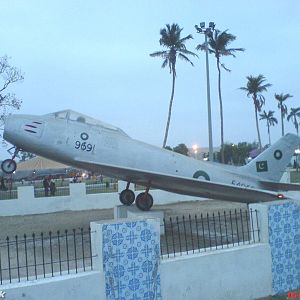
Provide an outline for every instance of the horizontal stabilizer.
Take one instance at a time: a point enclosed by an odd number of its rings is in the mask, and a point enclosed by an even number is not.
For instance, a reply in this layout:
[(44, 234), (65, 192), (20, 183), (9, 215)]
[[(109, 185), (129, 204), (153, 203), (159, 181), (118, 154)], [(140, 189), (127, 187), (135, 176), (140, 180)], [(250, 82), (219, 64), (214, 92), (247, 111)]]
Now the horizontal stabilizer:
[(264, 181), (260, 181), (260, 183), (263, 187), (263, 188), (274, 191), (300, 191), (300, 184), (283, 183), (273, 182)]

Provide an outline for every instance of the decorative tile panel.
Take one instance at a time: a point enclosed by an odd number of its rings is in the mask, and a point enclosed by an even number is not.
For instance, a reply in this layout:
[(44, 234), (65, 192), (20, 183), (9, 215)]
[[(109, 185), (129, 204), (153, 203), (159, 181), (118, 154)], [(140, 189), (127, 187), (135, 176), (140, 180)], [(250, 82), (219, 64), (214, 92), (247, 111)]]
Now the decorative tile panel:
[(129, 222), (114, 224), (103, 225), (102, 229), (103, 239), (103, 269), (105, 274), (106, 288), (106, 300), (161, 300), (160, 285), (160, 276), (158, 272), (158, 267), (160, 259), (160, 233), (155, 230), (150, 222), (142, 221)]
[(274, 294), (286, 292), (300, 288), (300, 205), (290, 202), (278, 205), (273, 205), (269, 207), (269, 240), (271, 248), (272, 262), (272, 286)]

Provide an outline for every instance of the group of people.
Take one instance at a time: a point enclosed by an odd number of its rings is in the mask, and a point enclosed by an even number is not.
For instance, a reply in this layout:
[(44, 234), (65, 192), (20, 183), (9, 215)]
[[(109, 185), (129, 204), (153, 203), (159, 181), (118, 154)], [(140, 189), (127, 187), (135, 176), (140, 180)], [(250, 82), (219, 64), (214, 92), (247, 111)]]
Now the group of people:
[(45, 196), (49, 196), (49, 192), (50, 192), (50, 196), (55, 196), (56, 188), (55, 183), (53, 179), (50, 178), (52, 177), (45, 177), (43, 181), (43, 185), (45, 193)]

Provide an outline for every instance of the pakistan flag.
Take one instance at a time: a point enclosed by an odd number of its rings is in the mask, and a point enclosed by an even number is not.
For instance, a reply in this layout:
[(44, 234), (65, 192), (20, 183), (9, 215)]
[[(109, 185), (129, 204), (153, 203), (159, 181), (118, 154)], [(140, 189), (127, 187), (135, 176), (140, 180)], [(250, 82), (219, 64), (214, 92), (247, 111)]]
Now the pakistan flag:
[(256, 162), (256, 168), (257, 172), (267, 172), (268, 170), (268, 166), (267, 161), (260, 161)]

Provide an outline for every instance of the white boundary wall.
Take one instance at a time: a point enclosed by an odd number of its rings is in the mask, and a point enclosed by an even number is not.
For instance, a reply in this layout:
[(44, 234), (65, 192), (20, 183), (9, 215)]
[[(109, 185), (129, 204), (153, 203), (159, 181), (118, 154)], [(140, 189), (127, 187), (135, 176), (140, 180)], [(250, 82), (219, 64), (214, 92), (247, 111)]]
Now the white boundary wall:
[[(238, 300), (242, 299), (249, 300), (270, 295), (272, 291), (271, 258), (269, 243), (263, 243), (239, 246), (221, 250), (213, 250), (197, 254), (184, 255), (173, 258), (162, 260), (159, 269), (161, 280), (161, 287), (162, 299), (182, 300), (186, 299), (190, 300), (207, 299), (218, 300), (223, 299)], [(105, 278), (102, 266), (102, 230), (100, 225), (104, 222), (94, 222), (90, 225), (95, 232), (92, 242), (92, 250), (94, 258), (94, 271), (83, 273), (61, 276), (33, 281), (10, 284), (0, 286), (0, 290), (6, 292), (5, 299), (14, 300), (18, 299), (47, 300), (72, 300), (86, 299), (93, 300), (106, 299), (105, 292)], [(151, 219), (155, 222), (159, 225), (159, 220)]]
[(104, 275), (98, 271), (92, 271), (90, 272), (81, 273), (74, 275), (68, 275), (51, 278), (42, 279), (34, 281), (29, 281), (18, 283), (4, 285), (0, 286), (1, 291), (5, 292), (5, 300), (12, 300), (24, 299), (37, 300), (80, 300), (84, 299), (93, 300), (105, 300), (105, 292)]
[(163, 260), (160, 267), (161, 278), (162, 298), (175, 300), (190, 299), (208, 299), (213, 300), (228, 299), (232, 300), (249, 299), (255, 299), (270, 295), (272, 291), (271, 260), (271, 252), (268, 244), (256, 244), (252, 245), (240, 246), (228, 249), (212, 251), (171, 259)]
[[(268, 225), (267, 208), (270, 203), (250, 205), (254, 209), (258, 209), (261, 243), (233, 247), (220, 250), (209, 250), (205, 252), (180, 256), (162, 260), (159, 269), (161, 280), (161, 287), (162, 299), (182, 300), (187, 299), (191, 300), (206, 299), (218, 300), (223, 299), (238, 300), (242, 299), (249, 300), (272, 295), (272, 267), (271, 250), (268, 241)], [(92, 230), (95, 231), (92, 240), (92, 247), (94, 271), (76, 274), (60, 276), (33, 281), (2, 285), (0, 290), (6, 292), (5, 299), (15, 300), (24, 298), (35, 300), (42, 299), (46, 300), (59, 299), (72, 300), (87, 299), (91, 300), (105, 299), (104, 275), (102, 265), (102, 232), (100, 225), (104, 221), (91, 223)], [(150, 219), (156, 222), (159, 227), (159, 219)], [(285, 201), (276, 201), (277, 205)], [(142, 220), (142, 216), (137, 219)]]
[[(85, 183), (70, 184), (70, 196), (41, 197), (37, 198), (34, 197), (34, 190), (33, 186), (18, 187), (18, 199), (6, 200), (0, 200), (0, 216), (7, 216), (22, 215), (37, 214), (57, 212), (69, 210), (73, 211), (97, 209), (108, 209), (120, 204), (119, 197), (119, 193), (108, 193), (86, 194), (86, 190)], [(154, 199), (154, 204), (159, 205), (179, 202), (184, 201), (188, 201), (207, 200), (202, 198), (171, 193), (160, 190), (151, 190), (150, 192)], [(125, 187), (126, 183), (122, 182), (118, 182), (119, 192)], [(136, 195), (143, 191), (135, 191)]]
[[(200, 254), (188, 255), (172, 259), (163, 260), (159, 267), (161, 279), (161, 287), (162, 299), (182, 300), (186, 299), (190, 300), (207, 299), (217, 300), (224, 299), (236, 300), (245, 299), (255, 299), (270, 295), (272, 289), (271, 266), (271, 258), (268, 244), (258, 244), (256, 245), (242, 246), (234, 248), (222, 250), (212, 251)], [(61, 276), (33, 281), (10, 284), (0, 286), (0, 290), (6, 292), (5, 299), (12, 300), (21, 299), (42, 300), (77, 300), (86, 299), (93, 300), (106, 299), (105, 295), (104, 274), (100, 271), (92, 271), (88, 272)], [(102, 250), (102, 245), (98, 245), (99, 252)]]

